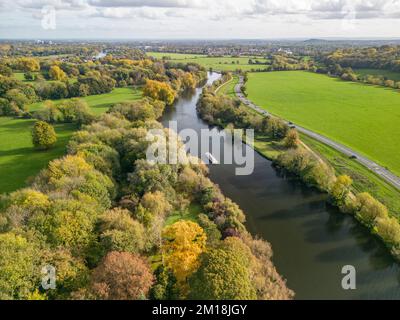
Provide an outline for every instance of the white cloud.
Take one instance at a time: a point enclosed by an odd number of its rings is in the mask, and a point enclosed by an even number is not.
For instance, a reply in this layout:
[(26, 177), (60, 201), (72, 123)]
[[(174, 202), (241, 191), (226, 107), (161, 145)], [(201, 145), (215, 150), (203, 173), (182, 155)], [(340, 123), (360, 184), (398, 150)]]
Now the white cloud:
[(59, 34), (66, 37), (75, 30), (79, 37), (85, 37), (82, 26), (96, 30), (106, 30), (107, 37), (125, 35), (130, 35), (132, 30), (140, 30), (140, 37), (155, 37), (159, 35), (173, 37), (224, 37), (228, 38), (245, 36), (252, 38), (274, 36), (306, 36), (314, 37), (321, 33), (326, 36), (340, 36), (339, 31), (342, 20), (351, 17), (357, 21), (357, 29), (351, 34), (343, 32), (344, 36), (360, 35), (373, 36), (378, 32), (380, 36), (390, 35), (400, 37), (400, 0), (205, 0), (0, 0), (0, 25), (5, 31), (0, 31), (0, 36), (9, 34), (25, 26), (40, 25), (37, 19), (42, 19), (41, 11), (44, 6), (53, 6), (57, 11), (58, 26), (54, 34)]
[(186, 8), (197, 7), (201, 5), (201, 1), (195, 0), (89, 0), (88, 3), (93, 6), (102, 7), (148, 7), (169, 8)]

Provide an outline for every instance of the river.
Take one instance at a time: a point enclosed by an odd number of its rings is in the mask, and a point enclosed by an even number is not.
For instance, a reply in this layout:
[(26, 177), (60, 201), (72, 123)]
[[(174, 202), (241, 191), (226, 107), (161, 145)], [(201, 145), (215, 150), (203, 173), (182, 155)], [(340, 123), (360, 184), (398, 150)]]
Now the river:
[[(237, 203), (245, 213), (247, 219), (246, 226), (250, 232), (270, 242), (274, 252), (273, 261), (279, 272), (287, 281), (287, 286), (296, 292), (296, 299), (400, 299), (400, 269), (381, 242), (371, 235), (369, 231), (356, 222), (351, 216), (343, 214), (326, 204), (326, 196), (294, 179), (285, 178), (272, 165), (270, 161), (256, 153), (254, 173), (248, 176), (236, 176), (234, 165), (210, 165), (210, 178), (219, 185), (224, 194)], [(161, 122), (166, 126), (172, 121), (177, 121), (179, 131), (190, 127), (198, 132), (209, 127), (196, 113), (196, 104), (202, 89), (197, 89), (194, 93), (179, 100), (175, 106), (166, 111)], [(355, 267), (357, 288), (353, 290), (344, 290), (341, 285), (343, 276), (341, 272), (344, 265), (351, 265)], [(220, 77), (217, 73), (209, 73), (208, 85)]]

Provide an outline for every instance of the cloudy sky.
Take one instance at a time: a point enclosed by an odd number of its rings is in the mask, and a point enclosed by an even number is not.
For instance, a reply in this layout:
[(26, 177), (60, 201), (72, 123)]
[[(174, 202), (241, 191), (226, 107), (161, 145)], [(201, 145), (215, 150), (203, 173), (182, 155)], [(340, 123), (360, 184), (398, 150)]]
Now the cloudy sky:
[(222, 39), (249, 38), (253, 39), (329, 37), (376, 38), (383, 37), (400, 38), (400, 0), (0, 0), (0, 38), (44, 38), (131, 39)]

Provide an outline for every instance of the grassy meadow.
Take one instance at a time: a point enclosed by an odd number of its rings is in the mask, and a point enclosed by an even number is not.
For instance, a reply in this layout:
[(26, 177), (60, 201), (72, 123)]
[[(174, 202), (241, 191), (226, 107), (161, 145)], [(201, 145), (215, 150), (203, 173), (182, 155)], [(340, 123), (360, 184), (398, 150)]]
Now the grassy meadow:
[(0, 193), (10, 192), (24, 186), (27, 179), (34, 176), (53, 159), (62, 156), (65, 152), (65, 148), (72, 134), (78, 128), (73, 124), (58, 124), (54, 126), (58, 139), (55, 147), (47, 151), (41, 151), (33, 148), (31, 140), (31, 130), (36, 120), (30, 119), (15, 119), (8, 117), (0, 117), (0, 187)]
[(319, 133), (348, 146), (387, 167), (395, 173), (400, 175), (400, 154), (398, 150), (400, 146), (400, 93), (395, 90), (339, 80), (322, 75), (306, 72), (295, 71), (289, 72), (250, 73), (247, 88), (249, 99), (274, 114)]
[(267, 63), (269, 61), (260, 57), (231, 57), (227, 56), (221, 57), (208, 57), (203, 55), (197, 55), (166, 53), (159, 53), (149, 52), (146, 54), (160, 59), (164, 57), (169, 57), (171, 61), (177, 62), (188, 63), (192, 62), (197, 63), (203, 66), (208, 69), (212, 69), (218, 71), (234, 71), (240, 69), (244, 71), (250, 71), (253, 69), (264, 69), (267, 65), (259, 64), (260, 65), (253, 64), (249, 64), (249, 59), (257, 60), (263, 63)]
[[(87, 102), (93, 113), (98, 115), (103, 113), (107, 111), (113, 104), (119, 103), (127, 101), (131, 101), (138, 100), (142, 98), (142, 91), (138, 89), (129, 87), (125, 88), (115, 88), (112, 92), (104, 94), (88, 96), (79, 98)], [(39, 102), (33, 104), (28, 107), (29, 111), (34, 111), (38, 110), (43, 107), (43, 102)], [(55, 103), (61, 103), (66, 100), (54, 100)]]

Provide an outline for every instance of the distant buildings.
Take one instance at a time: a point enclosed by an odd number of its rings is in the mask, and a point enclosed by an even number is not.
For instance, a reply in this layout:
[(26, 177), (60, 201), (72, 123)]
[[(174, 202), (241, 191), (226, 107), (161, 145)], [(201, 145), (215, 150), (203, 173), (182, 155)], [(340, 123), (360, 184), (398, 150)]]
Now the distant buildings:
[(288, 55), (292, 55), (293, 53), (290, 49), (286, 49), (280, 48), (279, 47), (278, 52), (284, 53)]

